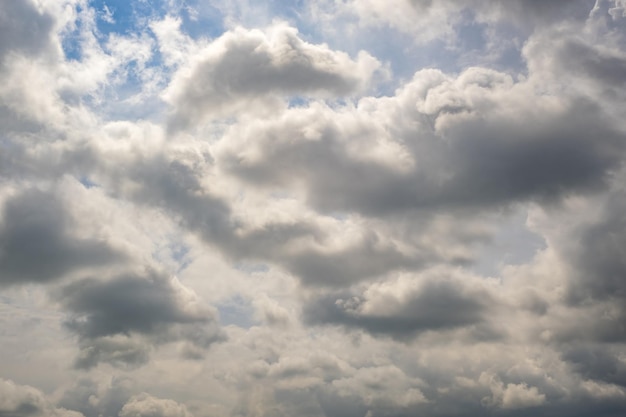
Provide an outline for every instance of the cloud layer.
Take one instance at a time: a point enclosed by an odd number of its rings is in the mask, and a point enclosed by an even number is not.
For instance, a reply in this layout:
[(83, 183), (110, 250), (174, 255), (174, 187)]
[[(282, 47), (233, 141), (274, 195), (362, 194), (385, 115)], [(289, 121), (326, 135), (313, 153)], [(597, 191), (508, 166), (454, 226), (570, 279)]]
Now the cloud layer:
[(326, 0), (312, 4), (236, 1), (229, 7), (218, 2), (10, 1), (0, 3), (0, 346), (0, 416), (134, 417), (271, 416), (337, 417), (470, 416), (622, 416), (626, 411), (626, 276), (625, 161), (626, 5), (622, 0), (574, 1), (428, 1)]

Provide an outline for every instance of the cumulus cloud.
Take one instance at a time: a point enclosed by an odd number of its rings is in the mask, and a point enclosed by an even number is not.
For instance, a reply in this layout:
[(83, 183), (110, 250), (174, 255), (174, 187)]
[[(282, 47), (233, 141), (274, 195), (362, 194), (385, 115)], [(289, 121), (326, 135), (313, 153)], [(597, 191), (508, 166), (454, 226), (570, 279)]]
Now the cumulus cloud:
[(172, 124), (185, 126), (190, 123), (227, 114), (272, 105), (273, 96), (309, 96), (328, 97), (343, 96), (355, 93), (367, 86), (372, 75), (381, 66), (377, 60), (365, 52), (360, 53), (356, 61), (344, 53), (331, 50), (325, 45), (316, 45), (306, 42), (299, 37), (297, 29), (279, 23), (264, 31), (239, 28), (226, 33), (198, 52), (192, 61), (178, 71), (164, 94), (165, 99), (173, 106)]
[(211, 2), (141, 2), (108, 8), (105, 20), (89, 1), (8, 1), (0, 5), (0, 291), (2, 321), (0, 415), (15, 416), (360, 416), (375, 417), (487, 415), (618, 416), (626, 409), (624, 246), (626, 242), (624, 180), (624, 73), (626, 62), (623, 1), (391, 1), (359, 0), (279, 7), (272, 1), (247, 9), (247, 0), (228, 7)]
[(153, 397), (144, 393), (137, 396), (131, 397), (127, 403), (123, 407), (119, 415), (121, 417), (190, 417), (193, 415), (188, 412), (185, 406), (177, 403), (173, 400), (161, 399)]
[[(448, 207), (507, 204), (512, 201), (555, 197), (572, 191), (602, 185), (611, 169), (618, 166), (621, 151), (618, 146), (622, 133), (598, 107), (583, 97), (559, 100), (547, 95), (534, 95), (535, 83), (528, 81), (516, 83), (507, 75), (474, 67), (453, 79), (435, 70), (419, 71), (411, 82), (391, 98), (366, 99), (354, 110), (357, 114), (348, 123), (368, 119), (364, 127), (351, 133), (347, 123), (339, 129), (329, 114), (332, 110), (294, 110), (279, 120), (265, 123), (255, 130), (255, 141), (235, 138), (242, 148), (237, 148), (231, 142), (219, 156), (233, 173), (250, 182), (269, 185), (303, 187), (307, 198), (314, 206), (326, 211), (357, 211), (367, 215), (380, 215), (401, 210), (427, 210)], [(368, 161), (349, 152), (349, 141), (360, 141), (365, 127), (379, 135), (372, 138), (373, 146), (384, 148), (387, 136), (395, 138), (396, 143), (387, 148), (388, 157), (407, 161), (404, 167), (392, 166), (383, 160)]]
[(55, 26), (55, 20), (53, 15), (41, 9), (38, 5), (31, 1), (26, 1), (10, 0), (3, 3), (0, 10), (0, 48), (0, 60), (4, 61), (9, 53), (35, 54), (40, 53), (52, 46), (52, 37)]
[[(207, 349), (211, 344), (225, 339), (217, 323), (217, 317), (211, 309), (202, 305), (193, 291), (181, 285), (176, 278), (170, 278), (156, 271), (149, 271), (142, 275), (125, 275), (114, 277), (106, 281), (88, 278), (71, 283), (61, 288), (58, 293), (58, 300), (70, 314), (66, 324), (67, 328), (78, 336), (81, 343), (81, 353), (76, 363), (78, 368), (90, 368), (102, 362), (120, 365), (141, 365), (146, 363), (150, 342), (158, 344), (176, 341), (185, 341), (201, 349)], [(139, 335), (138, 339), (132, 336)]]
[(400, 340), (406, 340), (428, 331), (443, 331), (452, 329), (486, 324), (490, 310), (494, 308), (497, 302), (490, 293), (489, 288), (479, 279), (471, 277), (457, 277), (452, 270), (438, 273), (432, 273), (422, 277), (403, 277), (397, 280), (371, 285), (360, 295), (326, 295), (310, 302), (305, 311), (305, 318), (312, 323), (340, 324), (348, 328), (360, 328), (376, 335), (388, 335)]
[(9, 199), (4, 206), (2, 222), (0, 228), (0, 284), (13, 285), (27, 283), (43, 283), (53, 281), (63, 277), (70, 272), (88, 267), (96, 267), (124, 261), (126, 257), (122, 252), (112, 247), (102, 240), (72, 236), (72, 229), (76, 227), (69, 209), (61, 198), (53, 193), (31, 188)]
[(56, 407), (42, 392), (30, 386), (17, 384), (12, 381), (2, 379), (0, 382), (0, 415), (10, 417), (42, 416), (59, 417), (84, 417), (82, 413), (61, 408)]

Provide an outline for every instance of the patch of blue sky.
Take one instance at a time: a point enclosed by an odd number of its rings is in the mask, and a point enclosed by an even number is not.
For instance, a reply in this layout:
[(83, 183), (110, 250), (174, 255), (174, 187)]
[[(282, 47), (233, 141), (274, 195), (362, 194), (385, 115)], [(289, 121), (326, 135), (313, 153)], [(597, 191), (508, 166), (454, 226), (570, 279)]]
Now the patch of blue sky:
[(304, 96), (290, 96), (288, 100), (288, 106), (289, 108), (293, 108), (306, 107), (310, 103), (310, 99)]
[(487, 44), (487, 33), (486, 35), (487, 26), (485, 23), (477, 22), (474, 15), (470, 11), (465, 11), (462, 13), (463, 17), (455, 27), (456, 39), (456, 47), (464, 51), (484, 50)]
[(165, 265), (176, 274), (181, 274), (193, 261), (191, 254), (190, 256), (191, 249), (185, 242), (182, 236), (173, 234), (166, 236), (162, 244), (152, 253), (152, 257), (159, 262)]
[(179, 273), (185, 269), (191, 264), (190, 251), (190, 247), (183, 242), (179, 240), (173, 242), (168, 245), (168, 248), (174, 261), (178, 263), (177, 273)]
[(197, 40), (204, 38), (213, 39), (218, 37), (223, 34), (226, 30), (224, 23), (224, 19), (221, 11), (207, 2), (197, 1), (185, 1), (184, 4), (177, 8), (176, 16), (181, 19), (181, 30), (193, 39)]
[(510, 265), (520, 265), (528, 262), (541, 251), (547, 248), (545, 239), (540, 235), (528, 228), (526, 224), (527, 214), (523, 209), (518, 209), (506, 217), (501, 219), (496, 232), (488, 241), (477, 250), (475, 259), (470, 269), (484, 276), (499, 276), (503, 267)]
[(84, 187), (88, 189), (92, 188), (97, 187), (100, 185), (93, 181), (88, 177), (86, 176), (81, 176), (78, 180)]
[[(82, 44), (80, 35), (82, 31), (83, 27), (83, 23), (81, 19), (77, 19), (77, 20), (71, 30), (63, 34), (61, 43), (62, 47), (65, 57), (69, 60), (80, 61), (82, 58)], [(79, 4), (76, 11), (81, 12), (81, 6)]]
[(520, 51), (524, 41), (524, 35), (512, 25), (500, 24), (487, 24), (476, 21), (474, 16), (469, 12), (465, 11), (462, 18), (454, 27), (456, 36), (454, 44), (449, 47), (456, 54), (455, 71), (458, 72), (468, 67), (479, 65), (498, 70), (516, 73), (524, 72), (526, 66)]
[[(102, 49), (106, 52), (108, 43), (112, 35), (123, 36), (150, 36), (157, 41), (149, 27), (150, 22), (163, 19), (167, 15), (178, 17), (181, 21), (181, 30), (193, 38), (213, 38), (223, 33), (222, 17), (218, 10), (203, 3), (182, 0), (177, 2), (164, 0), (156, 1), (91, 0), (88, 4), (95, 16), (95, 36)], [(132, 61), (126, 64), (121, 79), (105, 87), (97, 98), (83, 97), (83, 103), (93, 107), (98, 107), (104, 120), (129, 119), (157, 119), (165, 109), (164, 103), (154, 97), (147, 97), (149, 101), (133, 100), (123, 103), (126, 100), (139, 97), (145, 82), (145, 75), (142, 71), (153, 69), (161, 73), (163, 62), (158, 48), (154, 47), (150, 59), (144, 63), (144, 68), (139, 68), (136, 62)], [(67, 59), (79, 61), (83, 60), (83, 39), (81, 34), (85, 23), (79, 18), (75, 23), (72, 31), (64, 34), (62, 45)], [(80, 5), (76, 11), (81, 12)]]
[(117, 0), (91, 0), (88, 5), (95, 10), (97, 17), (96, 23), (99, 33), (105, 37), (110, 33), (127, 34), (143, 31), (150, 21), (161, 16), (164, 16), (167, 11), (166, 3), (163, 1), (139, 1)]
[(525, 64), (521, 55), (521, 47), (525, 39), (522, 33), (511, 25), (490, 25), (477, 21), (471, 12), (464, 10), (452, 27), (454, 36), (443, 36), (426, 42), (416, 41), (415, 34), (399, 30), (387, 25), (364, 27), (360, 27), (358, 32), (352, 33), (350, 29), (359, 23), (351, 17), (343, 17), (333, 23), (331, 31), (303, 22), (299, 28), (304, 38), (310, 41), (327, 43), (333, 49), (344, 51), (355, 58), (360, 50), (364, 50), (388, 66), (393, 75), (389, 80), (378, 83), (376, 90), (369, 93), (377, 95), (393, 95), (395, 90), (411, 80), (416, 71), (427, 68), (436, 68), (450, 74), (459, 73), (471, 65), (480, 65), (495, 69), (517, 73), (525, 71)]
[(142, 90), (142, 85), (135, 76), (134, 76), (122, 83), (105, 86), (96, 96), (87, 95), (80, 98), (82, 104), (92, 109), (96, 109), (101, 119), (106, 122), (108, 121), (127, 120), (131, 121), (142, 120), (146, 120), (155, 122), (162, 121), (164, 115), (167, 111), (167, 105), (156, 94), (144, 93)]
[[(146, 6), (157, 2), (138, 2), (119, 0), (91, 0), (87, 6), (94, 11), (95, 17), (96, 32), (95, 34), (100, 46), (104, 46), (108, 39), (110, 34), (118, 34), (125, 35), (135, 33), (139, 33), (143, 31), (147, 22), (145, 18), (136, 18), (139, 16), (147, 17), (152, 15), (152, 9), (145, 8), (151, 6)], [(82, 34), (85, 22), (81, 18), (82, 7), (78, 5), (76, 9), (79, 17), (74, 23), (73, 30), (64, 34), (62, 42), (64, 53), (67, 59), (79, 61), (83, 58), (82, 49)]]
[(268, 4), (271, 14), (281, 20), (284, 20), (299, 28), (304, 34), (315, 33), (315, 26), (309, 23), (307, 19), (303, 18), (306, 14), (310, 2), (306, 2), (301, 0), (270, 0)]
[(127, 63), (124, 68), (123, 80), (108, 87), (105, 92), (105, 98), (110, 100), (104, 100), (100, 109), (102, 117), (109, 120), (135, 120), (139, 119), (150, 120), (159, 120), (165, 111), (167, 106), (158, 96), (160, 90), (154, 91), (144, 91), (146, 72), (156, 68), (158, 72), (162, 64), (161, 58), (158, 49), (154, 48), (152, 57), (142, 68), (134, 61)]
[(215, 38), (224, 32), (223, 18), (217, 9), (203, 2), (192, 0), (169, 1), (165, 0), (147, 1), (105, 0), (91, 0), (89, 6), (93, 8), (97, 17), (96, 22), (98, 33), (102, 39), (106, 40), (111, 33), (125, 35), (145, 32), (151, 22), (162, 19), (169, 15), (181, 19), (181, 29), (192, 38)]

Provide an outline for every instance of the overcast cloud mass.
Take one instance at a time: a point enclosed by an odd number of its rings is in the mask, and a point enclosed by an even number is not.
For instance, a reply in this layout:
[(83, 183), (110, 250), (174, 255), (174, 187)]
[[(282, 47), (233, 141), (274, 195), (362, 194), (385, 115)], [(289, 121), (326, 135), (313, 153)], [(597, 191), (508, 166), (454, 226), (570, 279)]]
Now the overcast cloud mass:
[(624, 417), (626, 409), (626, 0), (322, 0), (318, 1), (116, 0), (1, 0), (0, 13), (0, 417), (476, 417), (481, 416)]

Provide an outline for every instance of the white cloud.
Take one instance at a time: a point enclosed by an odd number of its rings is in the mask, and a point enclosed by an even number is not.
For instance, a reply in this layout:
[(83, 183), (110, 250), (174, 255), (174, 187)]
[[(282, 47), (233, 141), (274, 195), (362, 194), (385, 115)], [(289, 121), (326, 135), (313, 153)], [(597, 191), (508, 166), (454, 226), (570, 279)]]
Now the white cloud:
[(173, 400), (161, 399), (153, 397), (144, 393), (139, 395), (131, 397), (127, 403), (123, 407), (118, 417), (192, 417), (192, 414), (188, 412), (185, 406), (177, 403)]
[(380, 62), (365, 52), (361, 52), (355, 61), (344, 53), (330, 50), (326, 45), (316, 45), (306, 42), (299, 37), (297, 29), (283, 24), (277, 24), (264, 30), (237, 28), (224, 34), (199, 51), (187, 65), (178, 70), (163, 97), (173, 106), (173, 124), (184, 126), (188, 124), (238, 112), (246, 112), (252, 109), (276, 108), (276, 99), (281, 96), (305, 96), (330, 97), (350, 95), (366, 88), (374, 72), (380, 68)]

